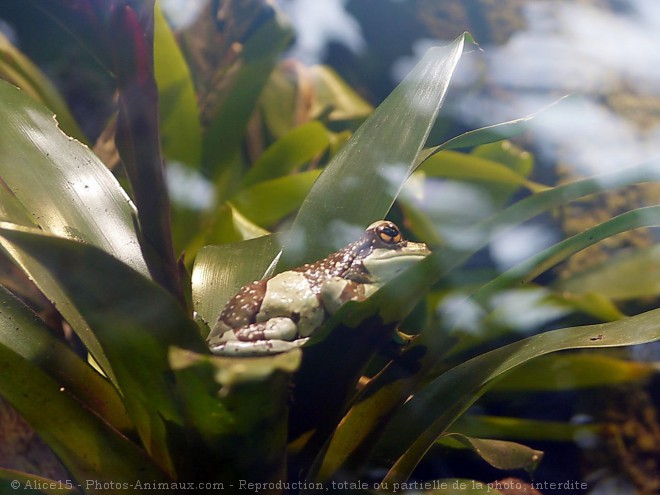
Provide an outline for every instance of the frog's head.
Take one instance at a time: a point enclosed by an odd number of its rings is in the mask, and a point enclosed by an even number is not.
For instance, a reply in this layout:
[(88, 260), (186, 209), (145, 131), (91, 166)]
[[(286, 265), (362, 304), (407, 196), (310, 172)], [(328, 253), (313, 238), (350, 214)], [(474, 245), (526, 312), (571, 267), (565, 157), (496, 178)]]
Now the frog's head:
[(380, 220), (370, 225), (366, 230), (364, 235), (355, 244), (358, 248), (352, 269), (359, 270), (360, 274), (357, 278), (367, 278), (370, 283), (383, 284), (408, 267), (428, 256), (431, 252), (424, 243), (417, 243), (404, 240), (398, 227), (390, 221)]

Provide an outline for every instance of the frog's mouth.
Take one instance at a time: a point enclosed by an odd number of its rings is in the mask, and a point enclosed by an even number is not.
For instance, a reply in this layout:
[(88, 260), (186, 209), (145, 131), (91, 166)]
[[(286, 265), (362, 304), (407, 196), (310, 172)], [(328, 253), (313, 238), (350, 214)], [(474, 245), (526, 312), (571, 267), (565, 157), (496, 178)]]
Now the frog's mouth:
[(401, 249), (376, 249), (363, 261), (363, 265), (375, 282), (383, 282), (388, 280), (407, 268), (423, 259), (431, 253), (425, 243), (418, 243), (408, 242), (406, 246)]

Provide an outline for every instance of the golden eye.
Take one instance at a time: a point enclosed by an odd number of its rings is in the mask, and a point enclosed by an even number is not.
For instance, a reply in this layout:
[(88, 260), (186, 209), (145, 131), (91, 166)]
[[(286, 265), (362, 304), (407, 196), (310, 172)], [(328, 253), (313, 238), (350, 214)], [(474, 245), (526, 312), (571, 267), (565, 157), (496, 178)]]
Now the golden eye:
[(385, 242), (394, 244), (399, 243), (402, 239), (401, 234), (397, 226), (391, 222), (384, 222), (376, 227), (376, 231), (380, 239)]

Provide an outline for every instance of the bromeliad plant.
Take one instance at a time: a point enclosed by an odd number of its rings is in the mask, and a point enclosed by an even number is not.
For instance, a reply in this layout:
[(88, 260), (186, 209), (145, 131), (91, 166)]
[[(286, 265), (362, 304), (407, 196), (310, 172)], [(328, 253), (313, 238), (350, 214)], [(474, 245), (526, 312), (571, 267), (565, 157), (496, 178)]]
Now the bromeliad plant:
[[(0, 393), (50, 445), (75, 481), (69, 492), (106, 493), (118, 484), (148, 490), (152, 483), (198, 482), (227, 487), (241, 480), (258, 483), (368, 478), (390, 487), (406, 481), (432, 445), (450, 439), (472, 449), (498, 468), (534, 468), (542, 454), (515, 443), (471, 437), (470, 432), (487, 425), (488, 418), (466, 419), (465, 412), (500, 379), (531, 360), (560, 350), (631, 345), (660, 340), (660, 312), (656, 310), (625, 318), (605, 297), (584, 297), (572, 305), (610, 322), (541, 333), (467, 359), (471, 350), (493, 337), (487, 334), (455, 341), (460, 332), (447, 333), (433, 309), (449, 297), (446, 288), (474, 253), (511, 229), (546, 211), (586, 195), (660, 178), (657, 161), (552, 188), (528, 181), (527, 155), (496, 141), (524, 131), (528, 118), (470, 132), (435, 147), (423, 149), (468, 36), (464, 35), (445, 48), (432, 50), (341, 147), (331, 145), (345, 140), (345, 131), (333, 134), (324, 123), (343, 108), (338, 104), (319, 112), (319, 119), (292, 128), (271, 125), (272, 134), (280, 137), (252, 164), (241, 153), (241, 144), (255, 107), (272, 123), (277, 121), (273, 94), (287, 94), (273, 69), (290, 33), (281, 19), (272, 15), (244, 40), (244, 51), (226, 77), (216, 115), (201, 133), (190, 73), (160, 12), (154, 13), (151, 2), (34, 2), (74, 31), (116, 77), (118, 109), (115, 139), (129, 185), (128, 193), (90, 149), (62, 132), (45, 106), (30, 95), (54, 107), (39, 73), (27, 60), (14, 56), (15, 68), (2, 74), (32, 74), (0, 85), (0, 107), (4, 128), (0, 136), (0, 241), (5, 255), (46, 295), (83, 344), (91, 362), (60, 341), (21, 299), (10, 282), (0, 290)], [(203, 339), (227, 300), (246, 282), (322, 257), (353, 240), (354, 233), (391, 212), (405, 220), (411, 232), (435, 247), (431, 256), (393, 279), (364, 303), (348, 303), (301, 349), (269, 357), (227, 358), (210, 355)], [(504, 197), (524, 186), (531, 194), (462, 231), (474, 243), (457, 247), (440, 238), (427, 212), (401, 190), (411, 176), (423, 183), (437, 177), (476, 182)], [(497, 296), (513, 287), (530, 286), (538, 275), (587, 246), (626, 230), (659, 225), (660, 210), (655, 206), (633, 210), (546, 249), (517, 266), (476, 285), (459, 287), (486, 316)], [(196, 233), (185, 229), (192, 213), (175, 205), (172, 223), (162, 155), (209, 176), (220, 202), (213, 211), (195, 212), (193, 224), (205, 228)], [(176, 258), (172, 230), (196, 257), (190, 278), (184, 261)], [(403, 321), (417, 336), (396, 350), (390, 340), (398, 323)], [(324, 87), (356, 97), (322, 69)], [(37, 479), (34, 475), (3, 470), (1, 481)], [(299, 171), (301, 165), (321, 157), (329, 158), (326, 167)], [(285, 233), (266, 231), (295, 212)], [(608, 357), (598, 365), (630, 368), (634, 365)], [(72, 118), (65, 129), (83, 139)], [(236, 242), (200, 247), (207, 239)], [(603, 374), (589, 385), (611, 384)], [(651, 371), (635, 362), (638, 377)], [(368, 108), (359, 103), (353, 117)], [(470, 154), (449, 151), (473, 147)]]

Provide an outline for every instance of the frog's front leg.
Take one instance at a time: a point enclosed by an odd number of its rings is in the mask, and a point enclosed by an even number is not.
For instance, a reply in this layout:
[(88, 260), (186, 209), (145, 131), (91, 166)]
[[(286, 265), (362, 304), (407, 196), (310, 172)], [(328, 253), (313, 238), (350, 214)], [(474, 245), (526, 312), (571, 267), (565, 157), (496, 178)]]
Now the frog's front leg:
[(345, 303), (351, 301), (362, 301), (366, 299), (380, 287), (376, 284), (366, 284), (344, 279), (339, 277), (336, 277), (324, 283), (321, 289), (321, 295), (324, 308), (329, 314), (333, 314)]

